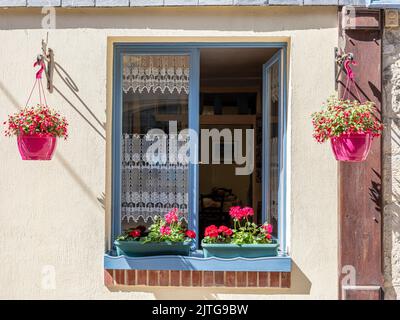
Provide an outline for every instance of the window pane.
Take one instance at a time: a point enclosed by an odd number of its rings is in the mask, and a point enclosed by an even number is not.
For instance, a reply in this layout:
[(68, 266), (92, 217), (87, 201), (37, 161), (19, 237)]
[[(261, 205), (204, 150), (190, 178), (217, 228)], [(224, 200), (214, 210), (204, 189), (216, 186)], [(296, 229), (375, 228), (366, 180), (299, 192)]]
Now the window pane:
[[(123, 60), (123, 115), (122, 138), (122, 192), (121, 207), (122, 229), (152, 222), (156, 216), (162, 216), (172, 208), (178, 207), (187, 220), (188, 208), (188, 165), (169, 160), (171, 155), (177, 151), (183, 142), (172, 143), (167, 137), (163, 138), (157, 137), (152, 140), (148, 132), (153, 129), (160, 129), (167, 135), (177, 133), (188, 126), (189, 61), (189, 57), (184, 55), (124, 55)], [(146, 154), (155, 142), (159, 142), (162, 147), (155, 155), (155, 161), (150, 161)]]
[(278, 135), (279, 129), (278, 125), (279, 103), (279, 68), (279, 63), (275, 63), (268, 71), (269, 84), (270, 88), (267, 89), (270, 91), (269, 98), (269, 117), (268, 115), (269, 122), (268, 126), (269, 130), (269, 169), (269, 186), (268, 220), (273, 226), (273, 235), (277, 237), (278, 225), (278, 200), (279, 178), (279, 160)]

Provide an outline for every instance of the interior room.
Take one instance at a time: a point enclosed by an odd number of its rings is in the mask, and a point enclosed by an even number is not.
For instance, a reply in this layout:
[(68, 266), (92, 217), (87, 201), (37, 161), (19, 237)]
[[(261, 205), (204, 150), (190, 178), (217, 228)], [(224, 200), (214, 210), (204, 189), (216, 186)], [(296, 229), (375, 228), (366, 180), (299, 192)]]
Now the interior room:
[[(228, 226), (232, 224), (229, 214), (229, 208), (236, 205), (253, 207), (255, 213), (254, 220), (260, 223), (262, 206), (262, 161), (261, 157), (263, 112), (263, 66), (275, 53), (277, 49), (269, 48), (214, 48), (210, 49), (201, 49), (200, 60), (200, 129), (207, 129), (215, 128), (219, 130), (228, 129), (233, 133), (233, 129), (242, 129), (242, 153), (252, 151), (246, 150), (245, 129), (254, 129), (254, 169), (251, 175), (235, 175), (235, 169), (238, 165), (234, 161), (226, 164), (222, 156), (225, 150), (231, 153), (237, 145), (237, 141), (225, 141), (221, 139), (220, 146), (209, 146), (211, 147), (220, 148), (221, 164), (213, 164), (211, 160), (200, 164), (200, 198), (199, 223), (200, 237), (204, 236), (204, 228), (211, 224)], [(271, 124), (271, 139), (277, 136), (277, 104), (271, 104), (272, 108), (270, 116)], [(277, 215), (271, 211), (269, 219), (272, 224), (276, 225)], [(226, 150), (225, 144), (231, 144)], [(210, 158), (214, 151), (210, 150)], [(274, 210), (272, 202), (270, 209)]]

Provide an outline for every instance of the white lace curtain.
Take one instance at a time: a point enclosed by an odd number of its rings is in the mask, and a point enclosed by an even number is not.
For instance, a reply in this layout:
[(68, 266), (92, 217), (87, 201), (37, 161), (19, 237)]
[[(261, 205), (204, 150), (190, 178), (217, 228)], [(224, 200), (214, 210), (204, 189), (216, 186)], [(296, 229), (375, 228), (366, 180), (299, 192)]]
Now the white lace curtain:
[(189, 56), (179, 55), (164, 56), (150, 55), (130, 55), (124, 57), (123, 78), (123, 90), (126, 94), (131, 90), (135, 93), (154, 93), (158, 92), (163, 94), (176, 92), (180, 94), (182, 93), (189, 94)]
[[(141, 217), (146, 221), (165, 215), (171, 208), (178, 208), (183, 215), (186, 221), (188, 216), (188, 164), (180, 163), (172, 163), (148, 162), (144, 156), (149, 146), (155, 141), (150, 141), (146, 135), (132, 134), (124, 134), (122, 142), (122, 179), (121, 218), (127, 222), (134, 221), (138, 221)], [(160, 154), (160, 159), (164, 157), (168, 160), (169, 156), (169, 145), (167, 139), (167, 154)], [(177, 152), (184, 142), (178, 142), (176, 149), (171, 151)]]
[(278, 102), (279, 98), (279, 65), (280, 64), (276, 63), (272, 65), (271, 70), (271, 98), (273, 102)]
[(278, 139), (279, 138), (275, 137), (270, 139), (270, 152), (271, 150), (270, 159), (270, 169), (269, 167), (270, 173), (270, 204), (269, 211), (270, 216), (278, 220), (278, 198), (279, 178), (278, 155)]

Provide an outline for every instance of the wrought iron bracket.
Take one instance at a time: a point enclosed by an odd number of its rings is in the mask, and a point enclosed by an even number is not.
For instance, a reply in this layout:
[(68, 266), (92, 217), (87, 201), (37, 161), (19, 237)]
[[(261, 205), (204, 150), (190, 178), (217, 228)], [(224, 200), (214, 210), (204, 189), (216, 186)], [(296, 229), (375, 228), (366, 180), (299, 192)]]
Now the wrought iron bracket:
[(342, 71), (346, 73), (344, 66), (345, 61), (350, 60), (351, 62), (354, 58), (354, 54), (350, 52), (351, 53), (340, 52), (338, 48), (335, 48), (335, 87), (336, 91), (338, 88), (338, 84), (340, 75)]
[(42, 53), (37, 56), (37, 60), (39, 61), (43, 61), (45, 65), (45, 71), (47, 82), (47, 88), (50, 94), (51, 93), (53, 92), (53, 79), (55, 64), (54, 57), (54, 53), (52, 49), (51, 48), (47, 48), (47, 41), (42, 40), (42, 44), (41, 49), (42, 49)]

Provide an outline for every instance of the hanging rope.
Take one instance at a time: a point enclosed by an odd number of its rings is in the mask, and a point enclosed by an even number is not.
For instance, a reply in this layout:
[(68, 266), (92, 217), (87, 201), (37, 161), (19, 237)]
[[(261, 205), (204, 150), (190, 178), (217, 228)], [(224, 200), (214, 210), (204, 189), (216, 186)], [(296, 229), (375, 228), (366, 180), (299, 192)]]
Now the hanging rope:
[(356, 92), (357, 97), (359, 102), (361, 103), (361, 96), (354, 79), (355, 77), (353, 70), (351, 69), (351, 65), (356, 65), (355, 61), (351, 59), (346, 59), (344, 63), (344, 68), (346, 71), (346, 83), (344, 92), (341, 100), (345, 100), (349, 98), (350, 90), (351, 87), (353, 86)]
[(42, 75), (45, 70), (45, 64), (42, 59), (37, 59), (33, 66), (34, 67), (40, 66), (40, 68), (36, 73), (36, 78), (34, 84), (27, 101), (25, 105), (25, 107), (27, 107), (34, 91), (36, 87), (37, 86), (38, 86), (38, 90), (39, 98), (40, 105), (43, 105), (42, 101), (42, 97), (43, 95), (44, 104), (47, 108), (47, 102), (45, 93), (42, 82)]

